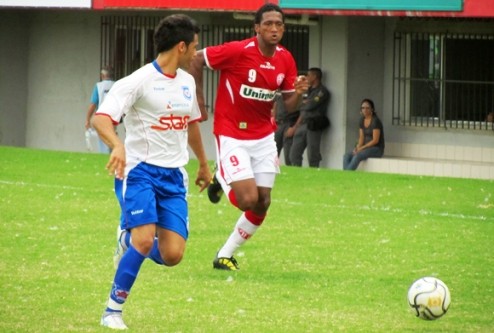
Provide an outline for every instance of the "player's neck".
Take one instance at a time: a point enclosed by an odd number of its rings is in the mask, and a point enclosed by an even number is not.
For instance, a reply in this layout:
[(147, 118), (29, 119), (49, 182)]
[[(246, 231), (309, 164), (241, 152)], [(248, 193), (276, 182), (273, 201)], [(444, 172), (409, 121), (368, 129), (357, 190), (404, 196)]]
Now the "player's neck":
[(277, 45), (267, 44), (258, 36), (260, 35), (257, 36), (258, 46), (259, 50), (263, 56), (270, 57), (274, 56), (274, 53), (275, 55)]
[(174, 57), (172, 53), (167, 52), (163, 52), (157, 55), (156, 61), (158, 65), (161, 69), (162, 73), (168, 76), (174, 77), (176, 74), (178, 66), (178, 61), (177, 57)]

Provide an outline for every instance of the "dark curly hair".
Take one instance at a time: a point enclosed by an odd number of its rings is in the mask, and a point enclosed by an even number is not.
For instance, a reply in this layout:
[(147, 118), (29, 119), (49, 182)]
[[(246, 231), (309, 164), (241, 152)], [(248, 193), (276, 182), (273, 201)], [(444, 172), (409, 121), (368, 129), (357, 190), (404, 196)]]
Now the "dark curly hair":
[(200, 29), (195, 21), (187, 15), (181, 14), (174, 14), (166, 17), (160, 21), (155, 30), (154, 37), (154, 44), (156, 53), (160, 53), (172, 49), (174, 46), (183, 41), (187, 46), (194, 40), (194, 36), (200, 32)]

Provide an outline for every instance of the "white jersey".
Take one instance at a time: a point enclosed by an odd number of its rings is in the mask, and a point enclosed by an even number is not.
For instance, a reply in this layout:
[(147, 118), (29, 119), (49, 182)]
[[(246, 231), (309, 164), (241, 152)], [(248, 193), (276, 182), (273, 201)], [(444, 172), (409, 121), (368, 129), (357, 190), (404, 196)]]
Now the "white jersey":
[(184, 166), (189, 161), (187, 128), (189, 123), (200, 120), (201, 116), (197, 101), (195, 81), (192, 76), (179, 68), (175, 77), (169, 77), (163, 74), (158, 64), (154, 62), (144, 66), (128, 76), (115, 83), (96, 113), (107, 115), (111, 118), (114, 124), (118, 124), (123, 116), (126, 133), (125, 145), (126, 155), (126, 174), (139, 163), (143, 162), (162, 167), (175, 168)]

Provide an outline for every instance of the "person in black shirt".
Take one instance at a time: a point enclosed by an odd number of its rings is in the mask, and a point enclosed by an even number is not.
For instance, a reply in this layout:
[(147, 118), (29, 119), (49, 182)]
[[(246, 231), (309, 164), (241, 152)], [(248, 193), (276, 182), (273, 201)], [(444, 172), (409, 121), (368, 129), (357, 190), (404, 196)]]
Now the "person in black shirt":
[(346, 153), (343, 160), (343, 170), (356, 170), (360, 162), (370, 157), (383, 157), (385, 145), (383, 127), (382, 123), (375, 113), (374, 102), (369, 99), (364, 99), (361, 103), (361, 109), (362, 117), (359, 124), (359, 139), (357, 144), (353, 151)]

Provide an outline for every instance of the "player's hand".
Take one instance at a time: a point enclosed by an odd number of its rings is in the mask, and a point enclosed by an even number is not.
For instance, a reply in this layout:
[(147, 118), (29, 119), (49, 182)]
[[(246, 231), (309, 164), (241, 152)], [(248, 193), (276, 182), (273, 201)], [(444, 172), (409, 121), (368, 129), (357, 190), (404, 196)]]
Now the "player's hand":
[(106, 166), (106, 168), (109, 172), (110, 175), (114, 175), (118, 179), (123, 179), (124, 177), (126, 161), (125, 152), (125, 148), (123, 144), (114, 147), (111, 152), (109, 160)]
[(307, 92), (309, 88), (309, 84), (306, 76), (302, 75), (301, 75), (296, 78), (294, 85), (295, 90), (297, 94), (301, 95)]
[(210, 170), (209, 166), (206, 162), (205, 164), (201, 165), (198, 171), (197, 176), (195, 183), (196, 185), (200, 187), (200, 192), (207, 188), (210, 183), (210, 182), (213, 177)]

